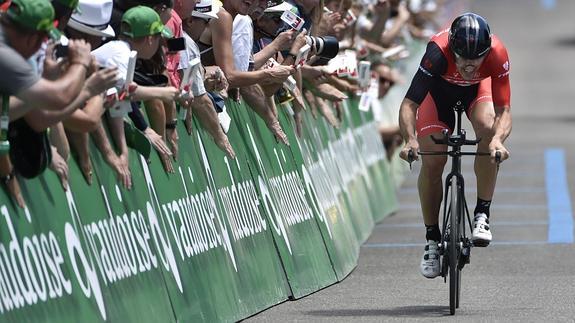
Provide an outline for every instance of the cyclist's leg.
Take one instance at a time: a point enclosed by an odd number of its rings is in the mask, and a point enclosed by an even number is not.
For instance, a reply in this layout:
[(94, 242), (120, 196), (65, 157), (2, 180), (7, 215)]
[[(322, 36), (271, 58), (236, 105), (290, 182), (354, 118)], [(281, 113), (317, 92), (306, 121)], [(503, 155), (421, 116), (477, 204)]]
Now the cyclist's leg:
[[(447, 160), (447, 156), (421, 156), (422, 160), (422, 166), (418, 180), (418, 187), (424, 222), (426, 226), (437, 225), (442, 199), (442, 175), (445, 164)], [(428, 94), (418, 109), (417, 122), (416, 124), (417, 128), (418, 140), (421, 151), (446, 151), (448, 146), (435, 144), (431, 139), (431, 135), (441, 139), (443, 129), (449, 129), (449, 127), (438, 114), (435, 102), (431, 95)]]
[[(438, 220), (443, 193), (442, 184), (442, 173), (447, 160), (447, 156), (421, 156), (422, 160), (422, 166), (418, 180), (418, 187), (421, 206), (423, 215), (424, 223), (427, 226), (438, 224)], [(420, 150), (425, 151), (447, 151), (446, 145), (438, 145), (433, 142), (430, 135), (426, 135), (418, 137), (418, 141), (420, 146)], [(442, 135), (441, 132), (437, 132), (432, 134), (439, 139)]]
[[(474, 212), (474, 222), (472, 230), (472, 240), (476, 246), (487, 246), (493, 238), (489, 226), (489, 208), (494, 192), (497, 174), (497, 166), (490, 161), (490, 158), (483, 156), (476, 156), (474, 165), (477, 182), (477, 199), (478, 203)], [(477, 148), (479, 152), (487, 152), (491, 140), (493, 136), (493, 127), (495, 119), (495, 114), (494, 107), (491, 96), (491, 83), (489, 79), (480, 84), (477, 98), (468, 113), (469, 118), (473, 126), (477, 137), (482, 139)]]
[[(421, 156), (422, 160), (422, 167), (419, 175), (418, 184), (419, 193), (424, 223), (426, 228), (426, 244), (420, 264), (420, 271), (422, 275), (428, 278), (435, 278), (441, 274), (439, 248), (438, 244), (441, 239), (441, 232), (438, 224), (438, 220), (442, 198), (442, 174), (446, 161), (447, 157), (443, 156)], [(417, 131), (420, 150), (425, 151), (445, 151), (447, 146), (434, 144), (430, 135), (441, 137), (441, 130), (447, 128), (446, 124), (439, 119), (435, 103), (430, 94), (427, 96), (418, 109), (417, 122)]]
[[(468, 116), (473, 126), (477, 138), (482, 138), (477, 148), (478, 152), (488, 152), (489, 144), (494, 134), (493, 129), (495, 118), (495, 112), (491, 94), (491, 79), (486, 79), (480, 83), (477, 97), (470, 107), (470, 111), (468, 111)], [(493, 196), (496, 182), (497, 170), (496, 164), (491, 163), (490, 158), (483, 156), (476, 156), (475, 161), (474, 168), (477, 179), (477, 197), (486, 201), (491, 201)]]

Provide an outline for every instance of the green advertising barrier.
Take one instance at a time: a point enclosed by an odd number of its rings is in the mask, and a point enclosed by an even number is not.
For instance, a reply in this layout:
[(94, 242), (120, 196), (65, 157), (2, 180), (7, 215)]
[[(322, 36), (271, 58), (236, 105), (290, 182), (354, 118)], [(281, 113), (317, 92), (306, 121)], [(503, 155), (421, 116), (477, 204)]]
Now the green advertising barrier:
[[(129, 204), (143, 205), (134, 191), (127, 194), (117, 187), (113, 172), (98, 159), (94, 158), (94, 181), (91, 187), (87, 185), (74, 161), (70, 161), (70, 188), (64, 192), (55, 174), (50, 171), (35, 179), (22, 182), (23, 197), (28, 201), (29, 212), (7, 213), (2, 210), (9, 234), (1, 233), (2, 245), (8, 253), (0, 262), (1, 285), (0, 291), (4, 313), (0, 320), (10, 322), (45, 322), (109, 321), (172, 322), (174, 318), (161, 271), (158, 267), (162, 266), (153, 237), (153, 230), (146, 221), (144, 213), (137, 211), (130, 215), (126, 209), (137, 210)], [(18, 295), (24, 295), (25, 307), (16, 303), (21, 299)], [(134, 167), (138, 163), (137, 159), (131, 162)], [(3, 201), (9, 200), (3, 195)], [(150, 298), (156, 301), (150, 304)]]
[[(320, 132), (321, 119), (314, 119), (310, 113), (306, 113), (303, 118), (302, 137), (297, 139), (297, 146), (292, 144), (291, 151), (296, 164), (302, 165), (302, 178), (313, 185), (313, 194), (310, 198), (315, 199), (321, 213), (320, 219), (325, 220), (320, 223), (320, 228), (333, 265), (339, 281), (345, 278), (355, 266), (359, 255), (359, 243), (356, 236), (348, 205), (342, 203), (341, 194), (341, 178), (327, 147), (323, 147)], [(286, 112), (282, 110), (283, 116), (280, 121), (287, 119)]]
[[(161, 213), (151, 206), (155, 203), (149, 197), (148, 189), (140, 165), (139, 154), (131, 150), (129, 156), (129, 165), (132, 176), (132, 187), (129, 191), (117, 182), (116, 175), (105, 162), (99, 153), (92, 154), (92, 160), (97, 183), (93, 183), (88, 189), (83, 182), (71, 187), (85, 239), (92, 253), (100, 282), (104, 287), (106, 308), (109, 312), (110, 321), (132, 321), (143, 322), (174, 321), (171, 304), (168, 297), (163, 271), (170, 271), (170, 279), (180, 281), (180, 275), (175, 263), (174, 250), (167, 240), (166, 227)], [(99, 196), (95, 194), (94, 188), (99, 188)], [(150, 305), (150, 299), (158, 300)], [(96, 152), (96, 148), (92, 145), (92, 151)], [(141, 310), (133, 311), (134, 307)]]
[(363, 192), (356, 170), (360, 167), (360, 163), (355, 158), (357, 154), (353, 145), (353, 138), (347, 121), (344, 119), (338, 130), (327, 123), (324, 118), (318, 118), (312, 126), (313, 135), (315, 140), (314, 147), (321, 151), (321, 156), (330, 176), (335, 182), (334, 188), (341, 207), (349, 218), (353, 224), (357, 239), (360, 244), (367, 239), (374, 225), (373, 218), (367, 202), (365, 192)]
[[(165, 174), (158, 157), (154, 155), (151, 165), (141, 163), (152, 201), (156, 209), (160, 209), (167, 225), (171, 244), (174, 248), (174, 253), (181, 283), (176, 282), (166, 270), (164, 274), (176, 320), (185, 322), (202, 321), (233, 321), (243, 317), (262, 305), (242, 297), (246, 288), (237, 272), (251, 269), (243, 265), (243, 261), (238, 262), (237, 247), (233, 245), (230, 228), (215, 191), (206, 175), (210, 168), (202, 157), (198, 130), (191, 137), (180, 126), (179, 133), (181, 149), (178, 158), (178, 163), (174, 162), (175, 174)], [(265, 257), (252, 248), (255, 255)], [(237, 300), (245, 301), (243, 307)], [(256, 261), (252, 256), (248, 261)], [(261, 292), (269, 292), (264, 287)], [(247, 283), (254, 283), (251, 278)]]
[(180, 152), (173, 174), (166, 174), (156, 153), (152, 152), (149, 164), (132, 149), (129, 157), (133, 183), (131, 191), (120, 186), (115, 174), (92, 144), (93, 184), (87, 185), (74, 159), (69, 162), (70, 189), (64, 192), (55, 174), (49, 170), (35, 180), (21, 180), (23, 195), (30, 208), (25, 211), (16, 208), (3, 189), (0, 193), (0, 211), (4, 225), (0, 226), (0, 322), (99, 322), (155, 322), (238, 321), (287, 299), (301, 297), (345, 278), (357, 264), (360, 244), (371, 231), (373, 223), (394, 210), (396, 199), (375, 125), (369, 113), (356, 113), (354, 101), (344, 107), (346, 116), (340, 130), (335, 130), (321, 118), (315, 119), (306, 112), (302, 138), (296, 138), (288, 110), (279, 107), (279, 120), (291, 143), (290, 147), (277, 143), (261, 119), (243, 104), (226, 102), (233, 121), (228, 135), (238, 157), (232, 160), (226, 157), (196, 121), (191, 136), (178, 124)]
[(369, 199), (375, 222), (381, 221), (386, 216), (396, 211), (399, 206), (392, 177), (389, 162), (387, 159), (385, 149), (381, 142), (372, 110), (364, 111), (359, 111), (359, 100), (350, 100), (349, 108), (347, 111), (351, 122), (350, 123), (354, 129), (353, 133), (359, 152), (359, 157), (364, 159), (366, 174), (366, 184), (368, 188)]
[(350, 103), (354, 100), (348, 100), (341, 103), (344, 112), (339, 132), (333, 129), (334, 135), (339, 139), (332, 141), (336, 155), (336, 161), (344, 180), (344, 191), (349, 197), (353, 211), (352, 216), (357, 224), (358, 240), (362, 243), (367, 240), (373, 229), (374, 225), (374, 215), (369, 200), (369, 191), (373, 189), (372, 179), (368, 177), (365, 161), (361, 154), (357, 140), (352, 120), (352, 112), (355, 108)]
[[(230, 142), (236, 153), (236, 159), (229, 159), (213, 142), (210, 136), (196, 123), (199, 134), (198, 141), (198, 147), (201, 153), (199, 157), (205, 163), (204, 167), (211, 189), (217, 192), (216, 201), (221, 210), (222, 220), (228, 228), (230, 242), (235, 258), (237, 273), (237, 282), (240, 293), (237, 297), (236, 302), (239, 307), (234, 317), (222, 318), (224, 320), (237, 320), (256, 313), (260, 310), (283, 301), (291, 295), (282, 263), (275, 246), (271, 231), (274, 225), (267, 216), (270, 206), (265, 197), (258, 194), (260, 183), (253, 180), (252, 171), (247, 161), (246, 155), (248, 148), (243, 145), (239, 129), (241, 125), (236, 117), (230, 125), (228, 135)], [(236, 110), (232, 103), (226, 102), (230, 112)]]
[[(266, 208), (269, 222), (273, 224), (272, 233), (285, 270), (292, 293), (294, 298), (299, 298), (332, 284), (337, 281), (336, 276), (326, 249), (317, 246), (324, 246), (323, 239), (316, 222), (313, 210), (306, 198), (306, 187), (300, 177), (288, 147), (277, 142), (261, 118), (245, 105), (235, 105), (231, 110), (233, 119), (238, 127), (244, 146), (250, 148), (245, 151), (255, 181), (259, 183), (258, 187), (260, 196), (269, 199), (270, 208)], [(228, 105), (235, 104), (228, 101)]]

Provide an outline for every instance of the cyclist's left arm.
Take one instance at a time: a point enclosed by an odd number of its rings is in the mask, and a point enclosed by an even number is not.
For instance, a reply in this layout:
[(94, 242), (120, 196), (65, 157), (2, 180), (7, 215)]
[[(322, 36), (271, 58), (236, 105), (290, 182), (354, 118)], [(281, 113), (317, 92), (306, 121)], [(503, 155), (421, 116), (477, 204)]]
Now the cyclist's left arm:
[(510, 85), (508, 74), (500, 78), (492, 80), (493, 92), (493, 100), (495, 111), (495, 120), (494, 127), (495, 133), (493, 139), (502, 142), (504, 142), (509, 135), (511, 131)]
[(506, 139), (509, 135), (511, 131), (512, 127), (512, 119), (510, 109), (507, 105), (507, 107), (495, 105), (495, 117), (494, 124), (493, 128), (495, 133), (489, 145), (489, 150), (492, 157), (495, 158), (496, 151), (501, 152), (501, 162), (509, 157), (509, 152), (503, 144)]
[(495, 62), (492, 74), (492, 91), (495, 114), (495, 118), (493, 127), (494, 131), (494, 135), (489, 146), (490, 153), (494, 158), (496, 150), (501, 152), (501, 160), (505, 160), (509, 157), (509, 153), (503, 144), (510, 133), (512, 128), (512, 120), (510, 108), (510, 83), (509, 76), (510, 66), (507, 51), (501, 43), (500, 46), (496, 46), (491, 54), (495, 56)]

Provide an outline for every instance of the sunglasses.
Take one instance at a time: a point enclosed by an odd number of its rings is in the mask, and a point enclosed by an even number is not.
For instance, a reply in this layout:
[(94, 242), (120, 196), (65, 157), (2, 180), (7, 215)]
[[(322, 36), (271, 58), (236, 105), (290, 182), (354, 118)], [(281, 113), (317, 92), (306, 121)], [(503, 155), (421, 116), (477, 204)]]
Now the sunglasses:
[(395, 82), (391, 80), (384, 77), (379, 76), (381, 77), (379, 77), (379, 82), (382, 83), (380, 84), (389, 83), (389, 86), (393, 86), (395, 83)]

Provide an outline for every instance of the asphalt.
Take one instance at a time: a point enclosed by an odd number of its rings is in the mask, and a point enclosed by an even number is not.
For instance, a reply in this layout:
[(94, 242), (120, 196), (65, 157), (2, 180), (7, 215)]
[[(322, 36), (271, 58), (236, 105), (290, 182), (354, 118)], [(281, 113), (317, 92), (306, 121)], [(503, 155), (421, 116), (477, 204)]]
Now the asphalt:
[[(575, 68), (575, 34), (575, 1), (529, 0), (483, 0), (471, 3), (471, 9), (487, 17), (494, 32), (503, 40), (510, 52), (512, 91), (513, 131), (507, 143), (513, 157), (502, 165), (492, 209), (492, 230), (495, 241), (487, 248), (472, 249), (471, 264), (464, 268), (461, 304), (455, 316), (449, 316), (448, 299), (448, 285), (439, 278), (432, 280), (423, 278), (418, 271), (418, 263), (423, 249), (424, 235), (416, 190), (417, 168), (408, 176), (399, 192), (400, 210), (377, 225), (368, 241), (362, 246), (358, 266), (345, 280), (299, 300), (285, 302), (246, 320), (252, 322), (328, 321), (332, 322), (433, 321), (575, 322), (575, 249), (573, 243), (551, 243), (555, 238), (574, 233), (565, 230), (565, 223), (557, 220), (557, 214), (572, 217), (569, 206), (575, 194), (575, 139), (575, 109), (573, 105)], [(463, 166), (467, 182), (469, 202), (473, 208), (476, 199), (472, 163), (469, 159)], [(552, 149), (564, 155), (564, 160), (546, 156)]]

